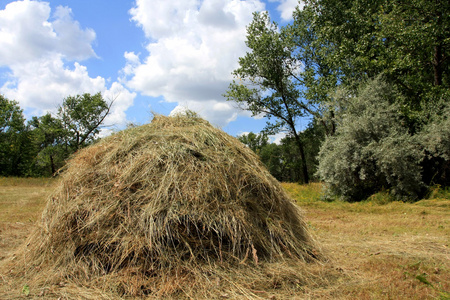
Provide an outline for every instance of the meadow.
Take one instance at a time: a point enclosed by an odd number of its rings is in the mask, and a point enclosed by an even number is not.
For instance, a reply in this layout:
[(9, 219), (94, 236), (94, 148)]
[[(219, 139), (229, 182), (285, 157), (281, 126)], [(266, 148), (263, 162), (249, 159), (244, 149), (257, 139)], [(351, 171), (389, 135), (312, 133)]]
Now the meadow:
[[(282, 185), (303, 210), (309, 228), (328, 258), (322, 268), (323, 277), (320, 284), (303, 285), (296, 290), (295, 294), (287, 293), (282, 287), (277, 294), (277, 286), (267, 287), (266, 291), (260, 291), (261, 299), (446, 299), (450, 299), (450, 194), (448, 190), (434, 189), (427, 199), (414, 203), (390, 202), (386, 194), (380, 193), (365, 201), (352, 203), (338, 201), (326, 202), (321, 200), (322, 186), (318, 183), (303, 185), (286, 183)], [(34, 179), (0, 178), (0, 263), (12, 254), (14, 250), (22, 244), (33, 229), (45, 205), (46, 199), (56, 183), (56, 179)], [(27, 290), (9, 281), (6, 275), (0, 273), (0, 285), (17, 290), (17, 298), (26, 297)]]

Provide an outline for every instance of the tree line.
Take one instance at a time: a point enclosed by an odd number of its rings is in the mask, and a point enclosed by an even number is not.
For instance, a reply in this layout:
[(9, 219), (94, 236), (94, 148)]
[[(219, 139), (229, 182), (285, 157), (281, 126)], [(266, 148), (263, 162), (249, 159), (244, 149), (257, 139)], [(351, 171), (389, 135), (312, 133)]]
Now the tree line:
[(113, 101), (107, 103), (100, 93), (93, 95), (86, 93), (84, 95), (68, 96), (58, 108), (55, 117), (48, 113), (39, 117), (34, 116), (27, 122), (17, 101), (7, 99), (0, 94), (0, 176), (52, 176), (64, 165), (67, 158), (79, 149), (93, 143), (98, 135), (105, 117), (109, 114)]
[[(269, 142), (269, 135), (265, 131), (258, 133), (251, 132), (237, 136), (241, 142), (246, 145), (258, 155), (269, 171), (277, 180), (284, 182), (297, 182), (301, 183), (305, 181), (302, 170), (302, 164), (303, 162), (298, 152), (297, 144), (294, 137), (288, 135), (283, 138), (277, 143), (273, 142)], [(304, 147), (307, 169), (313, 174), (317, 173), (318, 160), (317, 156), (321, 145), (324, 141), (325, 135), (323, 128), (319, 125), (312, 122), (306, 129), (299, 133), (300, 140), (306, 146)], [(312, 180), (317, 179), (312, 174)]]
[[(239, 59), (239, 66), (233, 73), (235, 78), (224, 95), (231, 101), (237, 102), (241, 108), (252, 112), (254, 116), (264, 114), (269, 120), (263, 133), (271, 134), (281, 131), (288, 131), (288, 138), (280, 147), (295, 145), (296, 151), (292, 152), (291, 162), (298, 161), (297, 170), (301, 173), (289, 179), (307, 183), (313, 178), (325, 182), (329, 196), (352, 200), (360, 200), (380, 190), (387, 190), (396, 199), (417, 199), (424, 196), (431, 185), (438, 184), (448, 186), (450, 182), (450, 91), (449, 87), (450, 19), (450, 5), (449, 1), (431, 0), (402, 1), (398, 0), (306, 0), (302, 9), (297, 8), (293, 15), (293, 23), (282, 27), (271, 20), (266, 12), (256, 13), (247, 30), (247, 45), (250, 51)], [(305, 117), (313, 118), (310, 128), (321, 128), (322, 136), (310, 136), (298, 126), (298, 120)], [(263, 160), (267, 150), (258, 149)], [(320, 147), (310, 147), (319, 143)], [(271, 167), (270, 160), (265, 163)]]

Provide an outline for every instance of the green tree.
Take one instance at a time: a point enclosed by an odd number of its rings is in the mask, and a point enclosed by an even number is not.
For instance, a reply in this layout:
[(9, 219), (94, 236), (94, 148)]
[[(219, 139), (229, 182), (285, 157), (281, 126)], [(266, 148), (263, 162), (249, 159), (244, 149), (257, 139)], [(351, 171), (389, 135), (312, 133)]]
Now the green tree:
[(383, 73), (387, 81), (392, 83), (404, 97), (402, 97), (403, 112), (413, 118), (418, 114), (431, 102), (439, 101), (449, 88), (450, 18), (450, 5), (449, 1), (431, 0), (416, 0), (412, 1), (390, 0), (373, 1), (369, 0), (354, 1), (350, 0), (307, 0), (304, 10), (295, 12), (294, 27), (304, 28), (303, 16), (309, 14), (309, 30), (313, 32), (317, 39), (312, 48), (318, 56), (313, 60), (325, 62), (339, 83), (356, 89), (360, 83)]
[[(448, 164), (445, 141), (448, 134), (441, 124), (446, 124), (445, 113), (450, 97), (449, 67), (450, 39), (450, 3), (438, 0), (417, 0), (411, 1), (389, 0), (374, 1), (366, 0), (357, 1), (347, 0), (307, 0), (303, 9), (294, 12), (294, 22), (290, 27), (298, 58), (305, 62), (302, 77), (305, 88), (304, 98), (322, 104), (325, 111), (321, 117), (337, 127), (337, 136), (327, 138), (321, 150), (319, 172), (322, 179), (327, 181), (334, 194), (354, 199), (364, 197), (385, 187), (398, 197), (418, 198), (428, 184), (437, 183), (448, 185)], [(386, 93), (381, 93), (383, 83), (372, 83), (380, 75), (389, 83), (390, 95), (386, 102)], [(339, 98), (334, 92), (337, 87), (347, 91), (349, 97)], [(367, 81), (375, 94), (371, 95), (364, 92)], [(368, 100), (376, 101), (377, 105), (366, 104)]]
[(437, 110), (432, 116), (430, 122), (424, 126), (423, 130), (418, 133), (418, 138), (424, 150), (424, 158), (422, 162), (423, 175), (424, 183), (429, 185), (438, 184), (442, 186), (450, 186), (450, 101), (447, 101), (441, 110)]
[(240, 67), (233, 73), (237, 80), (231, 83), (226, 94), (228, 100), (237, 102), (242, 109), (249, 110), (255, 115), (265, 114), (268, 119), (275, 118), (275, 122), (267, 123), (266, 132), (273, 133), (286, 129), (294, 139), (302, 161), (301, 166), (304, 182), (309, 183), (309, 175), (305, 157), (304, 144), (299, 135), (298, 120), (307, 115), (314, 112), (310, 104), (301, 97), (301, 81), (297, 78), (301, 72), (301, 64), (292, 53), (296, 50), (291, 38), (291, 32), (281, 28), (281, 33), (276, 23), (271, 23), (267, 13), (255, 13), (252, 23), (247, 27), (247, 46), (252, 50), (239, 60)]
[(270, 143), (261, 149), (259, 156), (261, 160), (271, 174), (273, 176), (279, 181), (283, 181), (285, 177), (285, 167), (283, 163), (282, 152), (280, 146), (274, 143)]
[(61, 122), (64, 131), (63, 138), (63, 142), (66, 148), (67, 153), (71, 153), (93, 142), (100, 131), (102, 124), (109, 113), (113, 103), (113, 101), (109, 104), (105, 101), (100, 93), (93, 95), (86, 93), (82, 95), (70, 96), (64, 99), (63, 103), (58, 109), (57, 117)]
[(25, 120), (23, 113), (18, 104), (18, 102), (9, 100), (2, 95), (0, 95), (0, 175), (5, 176), (20, 176), (25, 173), (28, 162), (30, 158), (29, 139), (25, 124)]
[(40, 117), (33, 117), (28, 123), (29, 129), (31, 133), (35, 150), (34, 164), (31, 171), (34, 175), (54, 175), (58, 169), (62, 167), (67, 157), (67, 154), (63, 145), (65, 131), (62, 125), (62, 120), (52, 117), (50, 113), (48, 113)]
[[(301, 171), (301, 167), (302, 161), (299, 155), (295, 139), (289, 136), (284, 137), (279, 144), (270, 143), (266, 133), (263, 132), (258, 134), (252, 132), (239, 136), (238, 139), (254, 151), (258, 155), (269, 171), (277, 180), (287, 182), (299, 182), (303, 181), (303, 175)], [(316, 157), (318, 154), (320, 145), (324, 137), (323, 127), (319, 125), (313, 125), (318, 122), (311, 122), (310, 126), (305, 130), (299, 133), (306, 146), (305, 149), (306, 162), (309, 169), (315, 172), (317, 168), (317, 161)]]
[(242, 143), (246, 145), (253, 151), (257, 154), (260, 154), (262, 149), (266, 146), (268, 145), (268, 138), (266, 134), (256, 134), (252, 132), (249, 132), (251, 133), (240, 135), (238, 138)]

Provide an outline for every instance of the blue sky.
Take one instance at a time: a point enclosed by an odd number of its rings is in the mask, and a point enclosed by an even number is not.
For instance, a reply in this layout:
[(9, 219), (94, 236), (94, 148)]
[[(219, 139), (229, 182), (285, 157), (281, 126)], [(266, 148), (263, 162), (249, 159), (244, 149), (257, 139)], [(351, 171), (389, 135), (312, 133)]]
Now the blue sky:
[(41, 115), (49, 111), (54, 113), (65, 97), (71, 95), (101, 92), (106, 99), (115, 99), (112, 112), (105, 122), (116, 130), (122, 129), (129, 123), (143, 124), (149, 121), (153, 112), (166, 115), (188, 108), (195, 111), (215, 125), (235, 136), (243, 132), (259, 132), (265, 125), (265, 119), (251, 118), (249, 113), (237, 110), (234, 104), (225, 100), (222, 96), (232, 78), (231, 73), (238, 65), (238, 57), (245, 55), (245, 28), (250, 22), (254, 11), (268, 10), (272, 19), (283, 25), (289, 22), (298, 0), (144, 0), (128, 1), (86, 0), (10, 1), (0, 0), (0, 93), (12, 100), (17, 100), (27, 116)]

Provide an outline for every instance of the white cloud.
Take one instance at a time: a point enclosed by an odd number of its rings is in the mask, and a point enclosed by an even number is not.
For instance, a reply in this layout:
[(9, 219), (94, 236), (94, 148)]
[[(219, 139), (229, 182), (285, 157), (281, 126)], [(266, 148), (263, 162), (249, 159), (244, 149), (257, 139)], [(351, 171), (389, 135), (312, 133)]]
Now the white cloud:
[(270, 143), (274, 143), (278, 145), (282, 144), (281, 143), (281, 140), (287, 136), (287, 133), (285, 132), (279, 132), (274, 135), (270, 135), (269, 138)]
[(173, 0), (169, 1), (165, 0), (136, 0), (136, 5), (130, 11), (132, 18), (144, 31), (147, 37), (155, 39), (176, 34), (181, 30), (185, 30), (185, 22), (189, 22), (189, 13), (197, 10), (198, 2), (197, 0)]
[(91, 29), (81, 29), (79, 23), (72, 18), (70, 7), (58, 7), (52, 17), (49, 3), (45, 2), (29, 1), (18, 1), (7, 4), (4, 10), (0, 10), (0, 65), (8, 66), (27, 62), (57, 53), (67, 59), (84, 59), (95, 56), (95, 53), (91, 46), (96, 37), (95, 32)]
[(121, 85), (120, 83), (114, 82), (110, 88), (110, 89), (102, 91), (103, 97), (109, 104), (112, 100), (113, 102), (110, 113), (106, 118), (104, 124), (110, 126), (121, 127), (127, 123), (125, 111), (133, 105), (134, 98), (136, 97), (136, 93), (132, 93)]
[(276, 2), (280, 3), (277, 9), (280, 13), (280, 18), (281, 16), (282, 21), (288, 22), (293, 20), (293, 19), (292, 15), (296, 8), (299, 4), (301, 9), (304, 5), (303, 1), (295, 0), (268, 0), (272, 2)]
[(251, 132), (245, 131), (243, 131), (239, 133), (238, 132), (237, 137), (241, 137), (245, 135), (247, 135)]
[(191, 101), (182, 102), (173, 109), (170, 115), (174, 115), (185, 112), (186, 110), (190, 110), (196, 112), (203, 118), (210, 121), (214, 126), (222, 127), (226, 125), (230, 122), (235, 121), (238, 115), (238, 111), (233, 107), (231, 103), (213, 100), (205, 101)]
[(18, 100), (22, 107), (31, 108), (40, 111), (54, 110), (64, 97), (79, 93), (95, 93), (104, 89), (105, 81), (102, 77), (90, 78), (86, 68), (75, 61), (72, 69), (65, 66), (60, 54), (56, 54), (52, 57), (45, 57), (24, 63), (11, 65), (10, 68), (12, 72), (10, 78), (0, 90), (5, 94), (7, 98)]
[(58, 6), (52, 14), (49, 3), (45, 2), (25, 0), (12, 2), (6, 6), (4, 10), (0, 10), (0, 65), (9, 68), (3, 84), (0, 88), (0, 93), (4, 94), (7, 98), (17, 100), (22, 108), (31, 111), (33, 115), (40, 115), (48, 111), (55, 112), (58, 105), (60, 105), (65, 97), (78, 94), (103, 92), (105, 99), (119, 93), (110, 116), (106, 120), (116, 124), (126, 124), (125, 110), (132, 105), (135, 94), (128, 91), (116, 82), (108, 89), (106, 85), (106, 80), (99, 76), (94, 78), (89, 76), (88, 69), (78, 61), (90, 58), (97, 58), (92, 46), (96, 36), (95, 32), (91, 29), (82, 29), (78, 21), (73, 19), (71, 8)]
[(247, 50), (245, 45), (246, 35), (246, 26), (252, 21), (252, 12), (264, 9), (264, 4), (257, 0), (205, 0), (201, 1), (185, 0), (172, 1), (160, 0), (137, 0), (134, 8), (130, 10), (133, 19), (144, 31), (146, 35), (150, 40), (147, 48), (149, 55), (137, 63), (136, 54), (126, 53), (127, 64), (123, 71), (126, 77), (127, 86), (150, 96), (157, 97), (162, 95), (166, 101), (178, 103), (180, 107), (187, 107), (192, 110), (196, 110), (213, 123), (223, 126), (237, 117), (238, 110), (233, 108), (232, 104), (226, 103), (222, 95), (226, 90), (229, 83), (232, 79), (231, 72), (238, 67), (238, 58), (244, 55)]

